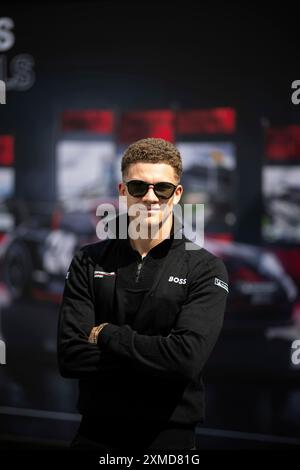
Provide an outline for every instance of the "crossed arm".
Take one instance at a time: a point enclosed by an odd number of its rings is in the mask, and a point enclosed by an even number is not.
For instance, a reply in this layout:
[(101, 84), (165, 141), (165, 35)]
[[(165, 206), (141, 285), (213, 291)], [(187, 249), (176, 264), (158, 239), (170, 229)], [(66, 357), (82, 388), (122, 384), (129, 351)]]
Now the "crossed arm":
[(204, 266), (197, 266), (191, 274), (188, 295), (186, 300), (177, 316), (175, 323), (167, 336), (139, 334), (127, 324), (120, 326), (106, 322), (95, 326), (95, 316), (94, 305), (89, 292), (86, 266), (79, 251), (74, 258), (70, 268), (70, 273), (65, 288), (63, 300), (61, 307), (58, 334), (58, 362), (62, 376), (79, 378), (87, 375), (107, 372), (112, 373), (128, 361), (135, 367), (149, 373), (162, 375), (169, 378), (193, 380), (201, 371), (214, 346), (222, 326), (227, 294), (225, 290), (214, 283), (215, 277), (227, 283), (227, 273), (222, 260), (214, 258)]

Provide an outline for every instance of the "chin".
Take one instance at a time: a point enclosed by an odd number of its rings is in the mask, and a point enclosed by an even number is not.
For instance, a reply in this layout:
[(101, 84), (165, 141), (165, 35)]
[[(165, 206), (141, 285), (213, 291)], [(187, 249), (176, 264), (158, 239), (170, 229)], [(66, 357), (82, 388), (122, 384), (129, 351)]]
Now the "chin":
[(143, 225), (152, 226), (158, 226), (161, 222), (161, 218), (160, 216), (155, 214), (156, 215), (148, 215), (144, 217), (142, 223)]

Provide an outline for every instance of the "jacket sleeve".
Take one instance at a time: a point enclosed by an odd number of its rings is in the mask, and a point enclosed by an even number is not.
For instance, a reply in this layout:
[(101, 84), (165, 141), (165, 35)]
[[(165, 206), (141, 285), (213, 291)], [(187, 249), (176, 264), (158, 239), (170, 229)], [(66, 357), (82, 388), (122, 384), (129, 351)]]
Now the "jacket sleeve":
[(215, 344), (222, 327), (228, 289), (228, 278), (226, 269), (223, 262), (218, 258), (213, 257), (203, 266), (198, 265), (188, 278), (190, 284), (187, 298), (180, 311), (173, 328), (168, 336), (152, 336), (139, 334), (128, 325), (120, 326), (110, 324), (104, 327), (98, 338), (98, 344), (101, 349), (113, 352), (123, 357), (130, 358), (137, 367), (154, 374), (171, 378), (192, 380), (198, 377)]
[[(82, 249), (78, 250), (73, 259), (66, 278), (64, 292), (59, 314), (57, 354), (58, 358), (58, 364), (61, 375), (65, 377), (78, 378), (95, 373), (110, 371), (117, 367), (117, 363), (115, 355), (110, 353), (101, 352), (97, 346), (88, 342), (88, 337), (91, 330), (95, 325), (95, 313), (93, 299), (88, 277), (88, 260), (83, 247)], [(119, 362), (121, 358), (117, 358)]]

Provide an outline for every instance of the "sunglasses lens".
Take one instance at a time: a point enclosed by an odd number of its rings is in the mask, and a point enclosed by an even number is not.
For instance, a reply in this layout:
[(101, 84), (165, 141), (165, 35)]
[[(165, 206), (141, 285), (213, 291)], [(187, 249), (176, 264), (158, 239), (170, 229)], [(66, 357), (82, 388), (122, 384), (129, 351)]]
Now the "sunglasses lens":
[(129, 194), (134, 197), (143, 197), (146, 193), (148, 189), (148, 184), (142, 181), (131, 181), (127, 183), (127, 186)]
[(166, 199), (170, 198), (173, 194), (175, 190), (175, 186), (169, 183), (159, 183), (155, 185), (155, 192), (157, 196), (158, 197)]

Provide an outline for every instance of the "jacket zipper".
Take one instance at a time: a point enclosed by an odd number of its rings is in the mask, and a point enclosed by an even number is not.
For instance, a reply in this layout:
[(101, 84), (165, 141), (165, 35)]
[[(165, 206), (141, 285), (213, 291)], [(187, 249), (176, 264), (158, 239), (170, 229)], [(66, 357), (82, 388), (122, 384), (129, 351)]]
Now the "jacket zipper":
[(140, 277), (141, 270), (143, 263), (143, 261), (139, 262), (138, 264), (136, 273), (135, 282), (138, 282)]

